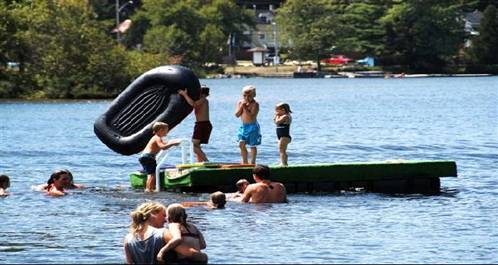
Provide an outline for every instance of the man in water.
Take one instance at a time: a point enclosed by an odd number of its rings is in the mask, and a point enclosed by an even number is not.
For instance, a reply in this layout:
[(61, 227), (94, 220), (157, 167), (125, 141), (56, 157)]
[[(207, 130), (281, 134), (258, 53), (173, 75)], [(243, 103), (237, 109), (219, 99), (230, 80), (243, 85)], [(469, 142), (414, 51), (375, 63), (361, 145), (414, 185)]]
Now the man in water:
[(269, 180), (270, 174), (270, 168), (265, 165), (257, 165), (253, 170), (253, 178), (256, 183), (248, 185), (243, 194), (241, 198), (241, 202), (245, 203), (249, 202), (254, 203), (282, 203), (287, 202), (286, 191), (285, 187), (282, 183), (278, 182), (273, 182)]

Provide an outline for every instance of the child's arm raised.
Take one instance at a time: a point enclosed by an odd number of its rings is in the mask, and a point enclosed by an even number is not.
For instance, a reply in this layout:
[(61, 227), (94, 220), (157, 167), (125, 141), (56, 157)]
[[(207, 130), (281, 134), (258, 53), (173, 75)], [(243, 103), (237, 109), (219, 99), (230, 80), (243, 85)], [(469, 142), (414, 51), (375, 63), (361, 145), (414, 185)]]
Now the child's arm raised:
[(178, 90), (178, 94), (182, 95), (184, 97), (188, 104), (192, 106), (193, 107), (194, 107), (200, 103), (195, 101), (187, 94), (187, 90), (186, 89), (184, 90)]

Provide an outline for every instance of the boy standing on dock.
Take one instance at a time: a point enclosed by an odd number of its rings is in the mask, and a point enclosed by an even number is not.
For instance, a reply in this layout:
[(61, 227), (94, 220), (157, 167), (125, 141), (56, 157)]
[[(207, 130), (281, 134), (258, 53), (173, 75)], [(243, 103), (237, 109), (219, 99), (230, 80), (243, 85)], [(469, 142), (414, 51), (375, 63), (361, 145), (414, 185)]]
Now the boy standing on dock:
[(194, 108), (195, 115), (196, 117), (196, 121), (192, 138), (193, 150), (196, 155), (198, 163), (199, 162), (209, 161), (206, 155), (201, 148), (201, 144), (207, 144), (212, 130), (212, 125), (209, 118), (209, 103), (207, 98), (209, 95), (209, 87), (202, 85), (201, 88), (200, 98), (195, 101), (188, 95), (186, 90), (178, 90), (178, 93), (183, 96), (188, 103)]
[(238, 101), (235, 113), (235, 116), (241, 118), (242, 124), (238, 131), (238, 140), (242, 159), (241, 164), (247, 164), (248, 162), (246, 145), (250, 147), (251, 153), (251, 164), (256, 164), (257, 146), (261, 144), (261, 138), (260, 127), (257, 118), (259, 110), (259, 103), (254, 99), (256, 96), (256, 88), (252, 85), (248, 85), (243, 88), (242, 93), (243, 98)]
[(157, 164), (155, 158), (157, 154), (161, 149), (166, 150), (175, 145), (179, 145), (180, 141), (176, 139), (168, 141), (167, 143), (163, 142), (162, 138), (168, 134), (169, 130), (169, 125), (163, 122), (155, 122), (152, 129), (154, 134), (147, 144), (140, 157), (139, 161), (143, 167), (147, 174), (147, 178), (145, 192), (152, 192), (155, 188), (155, 173)]

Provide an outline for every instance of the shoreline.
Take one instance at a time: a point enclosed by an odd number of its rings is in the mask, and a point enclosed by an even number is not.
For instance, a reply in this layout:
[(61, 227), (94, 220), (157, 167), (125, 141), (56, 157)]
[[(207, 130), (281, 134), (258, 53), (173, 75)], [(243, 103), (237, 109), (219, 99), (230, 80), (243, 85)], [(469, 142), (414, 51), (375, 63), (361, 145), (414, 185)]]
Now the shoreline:
[(300, 65), (296, 63), (287, 63), (278, 65), (254, 66), (251, 61), (237, 61), (237, 65), (223, 65), (224, 73), (212, 74), (208, 74), (205, 78), (209, 79), (240, 78), (249, 78), (253, 77), (268, 78), (387, 78), (417, 78), (440, 77), (482, 77), (495, 76), (495, 74), (487, 73), (464, 73), (460, 72), (439, 74), (441, 73), (411, 73), (395, 72), (384, 70), (378, 67), (373, 67), (369, 68), (358, 66), (338, 66), (322, 65), (322, 71), (318, 72), (313, 64), (305, 63)]

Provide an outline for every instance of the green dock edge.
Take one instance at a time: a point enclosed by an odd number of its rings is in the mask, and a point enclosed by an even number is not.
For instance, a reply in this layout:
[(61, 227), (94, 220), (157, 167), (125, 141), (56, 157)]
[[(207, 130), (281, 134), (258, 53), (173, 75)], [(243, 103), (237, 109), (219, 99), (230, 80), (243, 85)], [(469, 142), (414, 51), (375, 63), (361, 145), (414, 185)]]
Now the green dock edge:
[[(439, 177), (457, 177), (457, 167), (455, 161), (442, 160), (440, 161), (411, 161), (393, 162), (387, 161), (375, 162), (364, 162), (325, 164), (309, 164), (291, 165), (287, 167), (274, 166), (270, 165), (271, 171), (271, 179), (286, 184), (304, 185), (312, 183), (316, 184), (325, 183), (371, 182), (392, 180), (437, 179), (439, 186)], [(234, 184), (238, 179), (245, 178), (252, 182), (252, 167), (245, 167), (241, 168), (199, 168), (187, 169), (182, 177), (174, 179), (165, 179), (163, 173), (161, 173), (161, 187), (167, 189), (173, 189), (187, 187), (211, 187), (230, 186), (235, 188)], [(132, 172), (130, 175), (131, 188), (144, 188), (146, 180), (146, 174), (138, 172)]]

